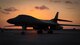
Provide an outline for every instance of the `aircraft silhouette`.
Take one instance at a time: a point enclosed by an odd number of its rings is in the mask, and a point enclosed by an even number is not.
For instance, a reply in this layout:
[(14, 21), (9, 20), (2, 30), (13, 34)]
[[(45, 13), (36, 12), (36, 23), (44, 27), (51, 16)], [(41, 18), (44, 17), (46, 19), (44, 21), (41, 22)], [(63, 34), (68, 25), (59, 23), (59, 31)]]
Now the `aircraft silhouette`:
[[(73, 21), (68, 20), (58, 19), (58, 16), (59, 12), (57, 12), (55, 17), (53, 19), (49, 20), (44, 20), (38, 19), (29, 15), (22, 14), (17, 16), (18, 17), (12, 18), (7, 20), (8, 23), (13, 24), (15, 25), (13, 26), (22, 26), (22, 32), (20, 33), (24, 34), (27, 27), (34, 27), (32, 28), (38, 31), (36, 32), (40, 34), (43, 33), (43, 30), (48, 31), (48, 33), (53, 33), (53, 30), (59, 30), (64, 28), (61, 26), (80, 26), (80, 25), (76, 25), (66, 24), (59, 24), (57, 21), (72, 22)], [(8, 27), (9, 27), (9, 26), (8, 25)]]

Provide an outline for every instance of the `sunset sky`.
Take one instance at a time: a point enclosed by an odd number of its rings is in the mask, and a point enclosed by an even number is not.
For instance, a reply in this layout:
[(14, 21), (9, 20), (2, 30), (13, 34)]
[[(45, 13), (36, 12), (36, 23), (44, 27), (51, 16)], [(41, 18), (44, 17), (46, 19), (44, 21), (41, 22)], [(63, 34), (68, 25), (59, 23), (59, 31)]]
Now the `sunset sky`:
[[(55, 18), (54, 17), (57, 11), (58, 13), (59, 11), (59, 17), (60, 19), (64, 19), (74, 21), (72, 22), (58, 22), (62, 24), (62, 23), (65, 24), (79, 24), (80, 26), (80, 0), (0, 0), (0, 27), (3, 27), (7, 25), (11, 25), (5, 21), (9, 20), (7, 19), (13, 18), (19, 15), (20, 14), (25, 14), (30, 15), (39, 19), (48, 20), (53, 19), (51, 18)], [(63, 27), (66, 28), (74, 28), (72, 27)], [(78, 28), (80, 29), (80, 27), (75, 27)]]

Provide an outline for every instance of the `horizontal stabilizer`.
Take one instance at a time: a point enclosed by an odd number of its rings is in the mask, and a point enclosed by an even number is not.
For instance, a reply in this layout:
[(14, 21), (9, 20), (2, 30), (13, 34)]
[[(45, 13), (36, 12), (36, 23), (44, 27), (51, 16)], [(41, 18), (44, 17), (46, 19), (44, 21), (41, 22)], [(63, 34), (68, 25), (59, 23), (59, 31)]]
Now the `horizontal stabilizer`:
[(58, 20), (59, 12), (57, 12), (54, 18), (50, 20), (57, 23), (57, 21), (69, 22), (73, 22), (69, 20), (59, 19)]
[(58, 19), (58, 21), (70, 22), (71, 22), (73, 21), (61, 19)]
[(68, 24), (61, 24), (59, 25), (66, 26), (76, 26), (80, 27), (80, 25)]

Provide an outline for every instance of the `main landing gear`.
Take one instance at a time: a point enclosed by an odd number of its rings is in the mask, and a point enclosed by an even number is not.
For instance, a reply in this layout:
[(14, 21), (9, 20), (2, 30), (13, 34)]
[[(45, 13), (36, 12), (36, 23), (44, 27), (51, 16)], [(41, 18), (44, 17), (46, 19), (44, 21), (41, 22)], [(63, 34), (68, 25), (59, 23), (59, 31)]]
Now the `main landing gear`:
[(48, 30), (47, 34), (48, 33), (49, 34), (53, 34), (53, 31), (52, 30)]
[(22, 30), (21, 34), (24, 35), (25, 35), (26, 26), (22, 26)]
[[(37, 30), (37, 34), (43, 34), (43, 30)], [(48, 30), (47, 33), (49, 34), (53, 34), (53, 31), (52, 30)]]

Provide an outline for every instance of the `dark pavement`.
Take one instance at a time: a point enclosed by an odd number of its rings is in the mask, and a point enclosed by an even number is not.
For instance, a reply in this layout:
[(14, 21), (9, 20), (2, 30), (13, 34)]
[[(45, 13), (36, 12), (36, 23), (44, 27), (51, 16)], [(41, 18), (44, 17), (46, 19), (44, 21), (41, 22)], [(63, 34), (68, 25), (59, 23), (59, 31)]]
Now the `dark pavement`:
[(27, 31), (25, 35), (21, 35), (20, 32), (22, 31), (17, 31), (13, 30), (15, 31), (10, 31), (0, 32), (0, 45), (80, 45), (80, 31), (54, 31), (54, 34), (45, 34), (47, 33), (42, 34), (38, 34), (34, 31)]

